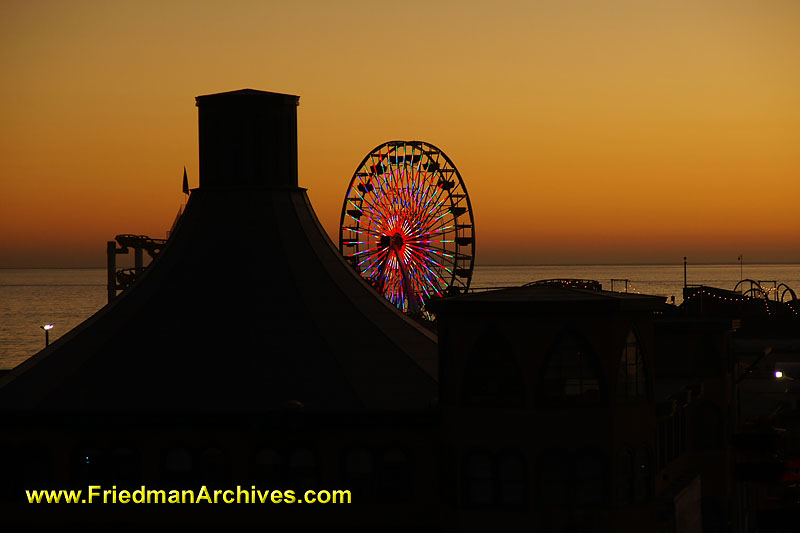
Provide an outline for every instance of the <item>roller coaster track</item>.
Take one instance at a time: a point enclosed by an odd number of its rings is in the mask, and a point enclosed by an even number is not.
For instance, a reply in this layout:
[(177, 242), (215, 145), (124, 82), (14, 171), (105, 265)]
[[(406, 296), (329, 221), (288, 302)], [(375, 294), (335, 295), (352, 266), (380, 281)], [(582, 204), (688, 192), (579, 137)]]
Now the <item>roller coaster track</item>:
[[(154, 260), (166, 244), (167, 239), (155, 239), (145, 235), (120, 234), (115, 236), (115, 241), (109, 241), (107, 246), (108, 264), (108, 293), (109, 301), (116, 297), (116, 291), (124, 290), (134, 283), (137, 278), (146, 268), (143, 262), (143, 252), (146, 252)], [(116, 254), (128, 254), (131, 247), (134, 251), (135, 261), (135, 268), (116, 269)]]

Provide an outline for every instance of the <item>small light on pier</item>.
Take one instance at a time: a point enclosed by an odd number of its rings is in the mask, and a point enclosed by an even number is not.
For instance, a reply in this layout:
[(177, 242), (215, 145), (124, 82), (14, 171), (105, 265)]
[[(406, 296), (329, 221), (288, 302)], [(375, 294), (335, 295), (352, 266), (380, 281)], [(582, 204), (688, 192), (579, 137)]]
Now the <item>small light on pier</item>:
[(54, 324), (44, 324), (46, 325), (42, 325), (39, 327), (45, 331), (46, 344), (46, 347), (49, 346), (49, 332), (54, 326)]

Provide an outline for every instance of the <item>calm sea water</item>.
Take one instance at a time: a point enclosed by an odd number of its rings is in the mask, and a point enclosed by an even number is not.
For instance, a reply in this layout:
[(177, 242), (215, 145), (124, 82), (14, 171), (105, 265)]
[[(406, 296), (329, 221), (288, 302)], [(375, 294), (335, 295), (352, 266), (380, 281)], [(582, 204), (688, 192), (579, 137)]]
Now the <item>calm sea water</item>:
[[(0, 369), (14, 367), (44, 347), (44, 332), (39, 326), (50, 322), (55, 325), (50, 334), (51, 342), (82, 322), (106, 304), (106, 269), (0, 269)], [(607, 290), (616, 290), (658, 295), (668, 298), (674, 295), (677, 303), (681, 302), (683, 282), (683, 265), (513, 266), (484, 266), (475, 268), (471, 286), (477, 289), (517, 286), (531, 281), (555, 278), (580, 278), (600, 281)], [(688, 265), (688, 283), (709, 285), (732, 290), (740, 278), (739, 264), (729, 265)], [(764, 286), (772, 286), (772, 282), (788, 284), (800, 295), (800, 264), (785, 265), (744, 265), (744, 277), (766, 282)]]

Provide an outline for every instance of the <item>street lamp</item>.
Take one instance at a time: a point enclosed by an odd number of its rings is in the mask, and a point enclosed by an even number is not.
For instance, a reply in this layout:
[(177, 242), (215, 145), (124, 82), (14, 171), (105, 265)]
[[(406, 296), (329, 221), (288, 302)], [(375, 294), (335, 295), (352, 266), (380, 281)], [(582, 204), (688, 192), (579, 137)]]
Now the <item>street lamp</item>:
[(741, 254), (740, 253), (738, 259), (740, 263), (740, 281), (743, 281), (743, 255)]
[(46, 347), (49, 346), (49, 332), (54, 326), (54, 324), (44, 324), (46, 325), (42, 325), (39, 327), (45, 331), (46, 344)]

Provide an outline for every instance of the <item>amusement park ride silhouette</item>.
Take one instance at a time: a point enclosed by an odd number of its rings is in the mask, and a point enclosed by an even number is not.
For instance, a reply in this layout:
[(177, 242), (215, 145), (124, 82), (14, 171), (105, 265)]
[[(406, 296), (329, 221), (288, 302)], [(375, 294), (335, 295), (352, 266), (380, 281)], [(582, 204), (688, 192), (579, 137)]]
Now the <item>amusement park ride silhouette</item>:
[(771, 299), (782, 302), (788, 302), (797, 300), (797, 296), (793, 289), (784, 283), (779, 283), (774, 280), (756, 280), (745, 278), (736, 284), (733, 291), (741, 293), (745, 297), (750, 297), (767, 299)]
[(431, 318), (425, 304), (436, 298), (468, 292), (473, 271), (475, 243), (474, 222), (470, 200), (464, 183), (452, 160), (436, 146), (423, 141), (390, 141), (375, 147), (359, 164), (349, 184), (341, 212), (339, 239), (339, 249), (353, 269), (401, 311), (410, 315)]

